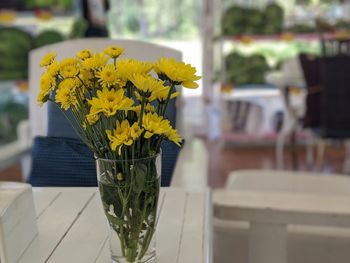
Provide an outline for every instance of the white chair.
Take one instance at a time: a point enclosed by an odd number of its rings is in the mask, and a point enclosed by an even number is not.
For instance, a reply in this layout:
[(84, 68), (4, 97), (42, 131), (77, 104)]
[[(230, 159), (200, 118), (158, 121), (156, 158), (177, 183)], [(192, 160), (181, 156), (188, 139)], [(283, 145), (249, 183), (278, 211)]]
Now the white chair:
[[(284, 105), (284, 110), (283, 123), (276, 142), (276, 164), (278, 169), (284, 169), (284, 146), (288, 136), (295, 136), (297, 131), (300, 130), (300, 118), (304, 115), (305, 107), (305, 101), (306, 92), (304, 91), (305, 83), (300, 63), (298, 57), (294, 57), (285, 61), (282, 65), (282, 69), (279, 71), (270, 72), (265, 76), (266, 82), (274, 85), (279, 88)], [(292, 96), (292, 92), (289, 91), (289, 87), (299, 87), (300, 89), (298, 96)], [(308, 163), (312, 162), (312, 156), (310, 152), (311, 148), (308, 148), (307, 154)]]
[[(231, 173), (227, 182), (225, 190), (235, 192), (253, 192), (251, 191), (274, 193), (282, 193), (286, 194), (291, 193), (303, 195), (307, 194), (325, 197), (330, 196), (335, 196), (350, 200), (350, 179), (339, 175), (326, 176), (313, 173), (299, 173), (279, 171), (255, 170), (247, 170), (245, 171), (236, 171)], [(288, 225), (287, 239), (288, 263), (345, 263), (350, 261), (350, 252), (349, 248), (350, 240), (350, 229), (346, 228), (311, 226)], [(249, 245), (249, 233), (250, 223), (241, 221), (232, 221), (219, 219), (214, 216), (214, 262), (219, 263), (233, 262), (242, 263), (248, 263)]]

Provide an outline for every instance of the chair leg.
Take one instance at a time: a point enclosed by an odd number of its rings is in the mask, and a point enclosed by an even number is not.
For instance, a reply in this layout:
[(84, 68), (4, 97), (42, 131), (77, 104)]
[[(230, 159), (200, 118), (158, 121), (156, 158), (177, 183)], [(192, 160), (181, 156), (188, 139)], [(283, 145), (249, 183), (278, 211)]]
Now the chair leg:
[(346, 174), (350, 174), (350, 140), (346, 140), (344, 141), (345, 153), (343, 165), (343, 173)]
[(320, 171), (322, 170), (324, 163), (324, 158), (326, 146), (326, 140), (322, 139), (319, 139), (317, 145), (317, 170)]
[(282, 132), (281, 131), (278, 135), (278, 137), (276, 143), (276, 168), (279, 169), (283, 169), (284, 167), (284, 149), (285, 139), (287, 135), (286, 133)]
[(292, 165), (292, 169), (294, 170), (298, 170), (298, 157), (297, 140), (297, 134), (296, 130), (293, 130), (291, 134), (291, 149)]
[(307, 168), (308, 170), (312, 170), (314, 163), (313, 144), (314, 146), (314, 138), (312, 134), (309, 135), (311, 136), (307, 139), (306, 144), (306, 162)]

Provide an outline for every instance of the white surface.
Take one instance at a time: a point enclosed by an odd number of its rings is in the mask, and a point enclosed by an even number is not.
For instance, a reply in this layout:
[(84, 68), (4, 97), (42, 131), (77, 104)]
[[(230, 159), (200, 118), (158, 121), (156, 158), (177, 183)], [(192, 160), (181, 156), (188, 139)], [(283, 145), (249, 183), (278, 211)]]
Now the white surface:
[(13, 263), (17, 262), (20, 256), (29, 245), (37, 233), (34, 204), (31, 186), (27, 184), (22, 183), (0, 182), (0, 262), (5, 263)]
[[(287, 262), (287, 230), (286, 225), (282, 224), (280, 225), (265, 223), (255, 222), (250, 222), (249, 243), (249, 262), (270, 263), (277, 262), (275, 263), (283, 262)], [(272, 246), (274, 249), (274, 253), (266, 253)]]
[(235, 219), (240, 220), (266, 223), (283, 224), (314, 225), (323, 226), (346, 227), (350, 227), (350, 215), (349, 196), (344, 197), (340, 196), (326, 196), (309, 194), (275, 193), (264, 191), (260, 192), (256, 191), (215, 191), (214, 196), (215, 207), (214, 210), (217, 217), (223, 219)]
[[(122, 57), (133, 58), (146, 61), (153, 61), (163, 57), (172, 57), (178, 60), (182, 60), (182, 55), (179, 51), (158, 45), (134, 40), (114, 40), (102, 38), (90, 38), (88, 39), (83, 39), (71, 40), (45, 46), (31, 51), (29, 57), (29, 81), (30, 91), (29, 112), (31, 132), (32, 139), (36, 136), (46, 136), (47, 134), (48, 121), (47, 117), (47, 105), (45, 104), (40, 108), (37, 104), (37, 95), (39, 90), (39, 86), (41, 73), (39, 66), (41, 59), (47, 52), (52, 51), (57, 52), (57, 59), (60, 60), (67, 57), (74, 57), (77, 52), (83, 49), (88, 48), (92, 49), (97, 52), (102, 52), (108, 45), (116, 45), (125, 48), (125, 53)], [(178, 113), (179, 125), (181, 122), (181, 112)]]
[(191, 189), (202, 190), (208, 188), (208, 151), (204, 143), (201, 139), (194, 138), (193, 140), (186, 141), (184, 146), (180, 151), (174, 171), (173, 176), (171, 183), (171, 187), (178, 187), (186, 189)]
[[(96, 188), (34, 188), (34, 196), (37, 213), (37, 218), (39, 233), (25, 253), (21, 257), (19, 262), (28, 263), (56, 262), (93, 263), (104, 263), (111, 262), (109, 254), (108, 227), (102, 209), (100, 198)], [(181, 262), (185, 263), (192, 262), (210, 262), (209, 250), (207, 241), (211, 236), (208, 218), (209, 204), (207, 191), (189, 191), (172, 188), (162, 188), (160, 201), (164, 197), (164, 202), (157, 229), (157, 262), (163, 263)]]
[[(339, 263), (348, 262), (350, 255), (348, 248), (350, 240), (350, 208), (349, 204), (350, 192), (350, 179), (343, 176), (324, 176), (312, 173), (296, 173), (280, 171), (269, 171), (250, 170), (231, 172), (225, 191), (217, 191), (214, 195), (214, 208), (216, 220), (215, 225), (216, 240), (221, 247), (216, 246), (216, 253), (228, 258), (234, 255), (225, 247), (223, 242), (228, 242), (241, 249), (235, 253), (238, 262), (245, 262), (244, 258), (248, 260), (247, 255), (249, 251), (250, 262), (264, 262), (277, 263), (288, 262), (307, 263)], [(273, 232), (273, 242), (267, 242)], [(251, 226), (247, 225), (246, 222), (250, 222)]]

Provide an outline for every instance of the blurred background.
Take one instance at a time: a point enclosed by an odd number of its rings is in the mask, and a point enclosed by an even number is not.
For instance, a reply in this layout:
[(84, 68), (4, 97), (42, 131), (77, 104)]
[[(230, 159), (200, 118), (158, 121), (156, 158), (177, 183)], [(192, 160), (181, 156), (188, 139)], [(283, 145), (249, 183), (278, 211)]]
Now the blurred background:
[(30, 166), (31, 145), (26, 138), (25, 122), (29, 119), (28, 104), (30, 89), (28, 82), (28, 55), (31, 50), (47, 45), (67, 40), (88, 37), (102, 37), (136, 39), (167, 46), (180, 50), (186, 63), (191, 63), (203, 77), (199, 88), (194, 90), (185, 89), (179, 103), (183, 110), (181, 114), (181, 124), (185, 139), (189, 141), (196, 139), (198, 143), (196, 150), (206, 152), (207, 160), (203, 177), (212, 188), (219, 188), (224, 186), (230, 172), (241, 169), (267, 169), (317, 171), (326, 174), (337, 173), (350, 174), (350, 147), (346, 140), (350, 137), (350, 120), (347, 116), (349, 95), (345, 87), (348, 81), (346, 72), (349, 68), (344, 61), (337, 61), (330, 65), (324, 59), (329, 53), (336, 54), (349, 51), (347, 44), (350, 36), (350, 5), (349, 1), (315, 0), (286, 0), (282, 1), (256, 0), (112, 0), (1, 0), (0, 5), (0, 180), (25, 180), (23, 168)]

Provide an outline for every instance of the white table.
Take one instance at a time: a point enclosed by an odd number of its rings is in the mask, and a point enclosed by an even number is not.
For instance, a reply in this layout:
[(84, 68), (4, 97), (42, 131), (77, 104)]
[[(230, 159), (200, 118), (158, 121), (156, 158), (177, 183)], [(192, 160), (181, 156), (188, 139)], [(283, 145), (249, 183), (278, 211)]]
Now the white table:
[(213, 198), (215, 204), (214, 213), (217, 218), (228, 220), (250, 221), (249, 244), (249, 263), (287, 263), (287, 224), (298, 225), (324, 226), (333, 227), (350, 227), (350, 209), (349, 196), (343, 195), (330, 195), (283, 192), (237, 190), (233, 191), (216, 191)]
[[(276, 112), (283, 110), (283, 102), (280, 95), (280, 91), (275, 88), (248, 88), (244, 89), (235, 89), (229, 93), (225, 93), (221, 94), (221, 102), (224, 108), (223, 107), (224, 115), (227, 110), (227, 103), (235, 101), (244, 101), (249, 102), (253, 104), (258, 105), (263, 109), (262, 114), (262, 118), (260, 126), (256, 128), (255, 124), (252, 132), (256, 134), (264, 134), (273, 132), (273, 128), (272, 125)], [(228, 112), (225, 114), (228, 116), (224, 116), (225, 121), (230, 121), (230, 113)], [(255, 123), (261, 120), (254, 120), (254, 124)], [(259, 118), (259, 116), (256, 117)]]
[[(39, 234), (22, 256), (19, 263), (71, 263), (107, 263), (111, 262), (109, 253), (108, 228), (104, 215), (98, 191), (96, 188), (34, 188), (34, 200), (36, 208)], [(176, 263), (180, 262), (187, 263), (194, 263), (211, 262), (210, 242), (211, 238), (210, 219), (210, 196), (207, 190), (189, 192), (185, 190), (173, 188), (162, 188), (160, 199), (161, 212), (157, 230), (157, 263)]]

